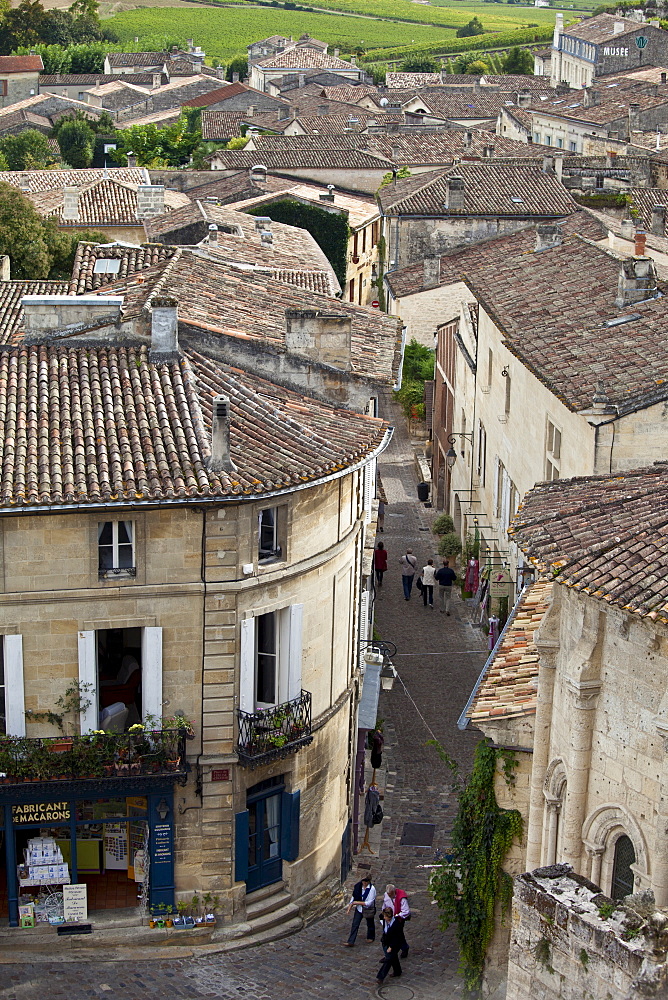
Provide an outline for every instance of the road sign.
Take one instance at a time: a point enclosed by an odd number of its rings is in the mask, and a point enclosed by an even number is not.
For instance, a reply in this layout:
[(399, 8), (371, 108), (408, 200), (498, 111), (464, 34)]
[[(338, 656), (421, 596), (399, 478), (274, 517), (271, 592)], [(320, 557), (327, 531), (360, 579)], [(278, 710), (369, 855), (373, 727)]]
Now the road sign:
[(373, 300), (371, 304), (373, 306), (371, 307), (378, 308), (379, 306), (379, 301), (377, 300)]
[(635, 43), (638, 49), (642, 50), (646, 47), (648, 43), (648, 37), (641, 35), (635, 37)]

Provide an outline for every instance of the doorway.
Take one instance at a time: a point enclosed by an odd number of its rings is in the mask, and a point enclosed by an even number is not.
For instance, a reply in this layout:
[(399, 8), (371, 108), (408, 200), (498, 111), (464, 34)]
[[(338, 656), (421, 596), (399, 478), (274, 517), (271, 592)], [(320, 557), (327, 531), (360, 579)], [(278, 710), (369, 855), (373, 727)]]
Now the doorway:
[(248, 830), (248, 861), (247, 892), (251, 892), (262, 887), (281, 880), (282, 876), (281, 837), (281, 811), (284, 786), (282, 777), (275, 777), (251, 787), (247, 792)]

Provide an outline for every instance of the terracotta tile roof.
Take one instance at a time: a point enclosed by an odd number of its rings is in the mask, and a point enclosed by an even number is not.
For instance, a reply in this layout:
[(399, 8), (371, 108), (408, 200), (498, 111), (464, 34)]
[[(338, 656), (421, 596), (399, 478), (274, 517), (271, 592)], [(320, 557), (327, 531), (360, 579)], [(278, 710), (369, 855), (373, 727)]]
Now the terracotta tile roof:
[[(359, 461), (380, 445), (386, 426), (382, 421), (325, 405), (193, 352), (171, 364), (152, 364), (146, 347), (90, 346), (76, 349), (56, 344), (15, 347), (0, 353), (0, 506), (5, 509), (94, 502), (111, 506), (140, 501), (185, 501), (249, 495), (283, 489), (319, 479)], [(209, 470), (212, 397), (219, 394), (229, 396), (231, 407), (231, 454), (236, 471), (217, 474)]]
[[(256, 207), (285, 198), (293, 198), (310, 201), (317, 205), (321, 205), (320, 195), (330, 193), (324, 185), (301, 183), (292, 184), (284, 179), (282, 188), (234, 203), (231, 207), (238, 211), (244, 211), (251, 207)], [(373, 220), (379, 218), (379, 211), (374, 198), (340, 192), (336, 188), (333, 192), (334, 202), (325, 203), (347, 213), (349, 225), (353, 229), (366, 225)]]
[[(125, 118), (121, 121), (116, 122), (116, 126), (119, 130), (132, 127), (136, 125), (145, 125), (154, 124), (161, 128), (167, 127), (177, 122), (181, 117), (181, 106), (174, 108), (170, 108), (159, 111), (155, 111), (135, 118)], [(134, 105), (132, 107), (138, 108), (138, 106)]]
[(269, 129), (280, 131), (292, 123), (293, 119), (289, 117), (279, 120), (275, 111), (270, 111), (266, 113), (255, 113), (252, 117), (245, 112), (203, 111), (201, 117), (202, 136), (204, 140), (210, 140), (214, 141), (236, 137), (242, 135), (241, 126), (256, 126), (262, 129)]
[(551, 581), (537, 580), (530, 586), (514, 609), (512, 621), (508, 625), (492, 660), (487, 664), (485, 676), (467, 713), (467, 717), (474, 723), (492, 721), (497, 718), (512, 718), (536, 713), (536, 706), (539, 660), (538, 651), (534, 641), (534, 632), (540, 625), (551, 601), (553, 585)]
[(360, 71), (354, 66), (348, 62), (320, 50), (302, 45), (296, 45), (277, 54), (268, 56), (258, 61), (253, 65), (269, 69), (283, 69), (296, 71), (306, 69), (334, 69)]
[(361, 84), (356, 86), (351, 84), (342, 84), (337, 86), (327, 86), (322, 88), (322, 96), (329, 100), (342, 102), (351, 104), (355, 104), (364, 97), (369, 94), (377, 94), (377, 87)]
[(0, 75), (25, 72), (39, 72), (44, 69), (41, 55), (24, 55), (22, 56), (0, 56)]
[[(280, 265), (231, 263), (229, 253), (203, 248), (191, 250), (180, 248), (170, 261), (161, 263), (126, 279), (105, 286), (100, 293), (124, 296), (123, 311), (127, 319), (140, 316), (154, 294), (173, 296), (179, 300), (179, 317), (184, 323), (213, 335), (237, 337), (247, 341), (264, 341), (280, 351), (285, 349), (286, 310), (319, 310), (351, 317), (351, 373), (355, 376), (393, 385), (397, 378), (401, 343), (401, 321), (378, 311), (326, 296), (274, 278), (271, 272), (281, 272)], [(284, 270), (315, 270), (311, 268), (296, 268)]]
[[(564, 35), (595, 43), (603, 43), (615, 38), (620, 38), (624, 34), (630, 31), (636, 31), (643, 26), (636, 21), (618, 16), (605, 13), (584, 20), (578, 24), (569, 25), (564, 28)], [(615, 23), (624, 23), (624, 33), (615, 33)]]
[[(251, 98), (255, 95), (266, 100), (270, 96), (250, 86), (238, 82), (230, 84), (223, 84), (219, 87), (207, 93), (184, 102), (184, 106), (193, 107), (205, 107), (222, 102), (241, 95), (247, 95), (251, 104)], [(288, 102), (279, 97), (271, 97), (276, 107), (288, 106)]]
[[(422, 106), (435, 117), (448, 120), (477, 119), (486, 118), (495, 119), (503, 108), (517, 106), (517, 91), (504, 92), (490, 91), (489, 93), (481, 92), (465, 94), (434, 88), (428, 88), (417, 95)], [(533, 98), (535, 108), (540, 101), (539, 96), (534, 91)], [(544, 94), (554, 94), (547, 85)], [(404, 106), (410, 101), (403, 101)]]
[[(95, 181), (87, 186), (79, 188), (78, 213), (79, 217), (76, 221), (62, 219), (64, 199), (64, 189), (29, 194), (39, 213), (47, 217), (54, 216), (58, 217), (60, 225), (74, 228), (117, 225), (142, 227), (143, 223), (137, 216), (137, 186), (120, 183), (112, 177)], [(191, 203), (185, 194), (171, 190), (165, 190), (165, 207), (168, 212), (172, 207), (180, 207)]]
[(24, 110), (14, 111), (11, 107), (4, 109), (7, 112), (0, 111), (0, 133), (22, 131), (20, 126), (37, 129), (46, 133), (52, 131), (52, 124), (49, 118)]
[(634, 94), (631, 98), (627, 97), (619, 99), (613, 98), (607, 99), (598, 104), (587, 107), (573, 95), (554, 101), (548, 102), (541, 106), (532, 108), (534, 115), (546, 115), (552, 118), (570, 120), (601, 125), (606, 125), (621, 119), (628, 120), (630, 102), (637, 103), (640, 111), (651, 111), (665, 107), (668, 103), (668, 96), (661, 96), (657, 97), (639, 94)]
[(386, 85), (388, 89), (402, 89), (413, 88), (417, 89), (432, 86), (440, 86), (442, 82), (440, 73), (422, 72), (388, 72), (386, 75)]
[(614, 475), (578, 478), (538, 485), (526, 495), (509, 533), (534, 564), (552, 575), (558, 584), (572, 588), (643, 617), (668, 623), (668, 468), (663, 462), (652, 467)]
[[(67, 290), (69, 294), (83, 294), (102, 287), (159, 263), (171, 259), (176, 252), (176, 248), (158, 244), (147, 244), (140, 246), (134, 246), (113, 244), (109, 245), (79, 242), (73, 264), (72, 275)], [(97, 261), (119, 261), (118, 271), (95, 271)]]
[(392, 169), (392, 162), (379, 156), (356, 149), (309, 149), (292, 148), (288, 149), (264, 149), (260, 151), (232, 150), (217, 150), (206, 159), (214, 159), (227, 169), (247, 169), (262, 163), (269, 169), (297, 169), (301, 168), (322, 169), (349, 169), (386, 171)]
[[(377, 194), (385, 215), (425, 215), (430, 216), (465, 215), (520, 216), (556, 217), (567, 215), (576, 210), (576, 204), (555, 176), (545, 173), (539, 166), (532, 164), (511, 165), (492, 161), (486, 163), (462, 162), (453, 167), (423, 173), (387, 186)], [(464, 208), (452, 210), (443, 208), (447, 198), (447, 180), (450, 175), (460, 177), (465, 181)]]
[(0, 281), (0, 344), (16, 343), (22, 339), (23, 309), (21, 303), (24, 295), (68, 294), (68, 282), (48, 280), (22, 281)]
[(279, 269), (272, 269), (272, 277), (277, 280), (307, 290), (323, 295), (330, 296), (336, 295), (336, 291), (332, 286), (331, 276), (323, 271), (310, 271), (302, 269)]
[(197, 201), (167, 214), (146, 220), (145, 229), (150, 242), (178, 243), (184, 245), (193, 245), (208, 237), (210, 224), (219, 225), (218, 240), (218, 250), (233, 260), (273, 268), (292, 269), (305, 267), (310, 270), (321, 270), (333, 276), (331, 265), (313, 237), (306, 230), (276, 222), (271, 223), (272, 242), (268, 244), (262, 242), (253, 217), (228, 207)]
[(0, 182), (8, 183), (23, 190), (35, 193), (63, 189), (67, 186), (85, 186), (109, 176), (124, 184), (147, 184), (151, 182), (146, 168), (135, 168), (119, 167), (107, 171), (98, 168), (78, 169), (0, 171)]
[[(528, 227), (519, 233), (498, 236), (469, 246), (455, 248), (440, 256), (440, 285), (448, 285), (461, 280), (482, 261), (491, 261), (503, 258), (508, 251), (530, 253), (535, 246), (536, 236), (534, 227)], [(424, 289), (424, 262), (420, 260), (403, 268), (387, 273), (385, 279), (396, 298), (417, 294)], [(568, 217), (560, 227), (565, 235), (577, 233), (592, 240), (603, 240), (607, 234), (607, 226), (591, 217), (596, 214), (585, 210), (578, 210)]]
[[(99, 83), (101, 85), (118, 81), (119, 77), (117, 74), (97, 74), (93, 73), (81, 74), (49, 74), (41, 73), (39, 80), (40, 91), (48, 90), (49, 86), (70, 86), (81, 85), (94, 86)], [(152, 88), (153, 74), (133, 74), (131, 82), (139, 86), (145, 84)]]
[(111, 52), (106, 54), (106, 58), (108, 59), (111, 66), (120, 68), (133, 66), (162, 67), (169, 56), (168, 52), (164, 51), (162, 52), (137, 52), (133, 53)]
[(0, 109), (0, 118), (22, 111), (28, 112), (42, 116), (53, 122), (64, 113), (80, 112), (93, 120), (100, 117), (100, 109), (95, 108), (81, 101), (46, 92), (37, 94), (20, 101), (15, 102), (4, 109)]
[[(651, 231), (652, 215), (653, 208), (658, 205), (663, 206), (668, 209), (668, 191), (658, 188), (632, 188), (628, 193), (632, 200), (632, 205), (639, 213), (639, 218), (637, 221), (639, 228), (644, 228), (649, 232)], [(668, 229), (664, 223), (663, 237), (668, 235)], [(664, 213), (668, 216), (668, 210)]]

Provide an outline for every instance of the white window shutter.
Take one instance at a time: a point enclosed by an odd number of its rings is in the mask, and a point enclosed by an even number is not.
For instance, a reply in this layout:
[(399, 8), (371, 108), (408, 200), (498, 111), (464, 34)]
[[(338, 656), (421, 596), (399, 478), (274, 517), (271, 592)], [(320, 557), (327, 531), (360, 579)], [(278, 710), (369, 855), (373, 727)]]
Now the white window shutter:
[(82, 702), (91, 702), (86, 709), (80, 713), (80, 730), (82, 734), (90, 732), (98, 728), (99, 724), (96, 651), (94, 630), (78, 631), (78, 657), (79, 683), (81, 687)]
[(255, 618), (249, 618), (241, 621), (239, 709), (247, 713), (253, 713), (255, 709)]
[(498, 517), (499, 505), (499, 471), (500, 461), (498, 456), (495, 456), (494, 463), (493, 495), (493, 506), (494, 516)]
[(369, 604), (370, 594), (366, 590), (362, 592), (360, 600), (360, 613), (359, 636), (359, 644), (370, 642), (369, 627)]
[(375, 495), (376, 465), (376, 460), (374, 459), (364, 467), (363, 474), (363, 497), (364, 519), (367, 524), (371, 520), (372, 501)]
[(287, 700), (290, 701), (300, 697), (302, 684), (302, 656), (303, 604), (290, 605), (289, 612), (289, 646), (287, 667), (288, 673)]
[(163, 702), (162, 681), (162, 627), (143, 627), (142, 632), (142, 715), (144, 719), (150, 715), (158, 719), (162, 718), (163, 713), (162, 706)]
[(26, 732), (24, 692), (23, 658), (22, 635), (8, 635), (4, 637), (5, 698), (6, 722), (7, 735), (15, 736), (25, 736)]

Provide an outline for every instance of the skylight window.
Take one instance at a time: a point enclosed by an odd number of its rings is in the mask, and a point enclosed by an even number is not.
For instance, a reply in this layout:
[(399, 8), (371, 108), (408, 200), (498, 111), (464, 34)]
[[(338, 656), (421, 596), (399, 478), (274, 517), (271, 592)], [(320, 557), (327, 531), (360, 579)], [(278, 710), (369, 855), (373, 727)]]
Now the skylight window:
[(514, 203), (518, 204), (523, 203), (523, 199), (521, 197), (517, 196), (511, 196), (510, 200)]
[(120, 269), (121, 260), (116, 258), (112, 259), (98, 258), (95, 262), (93, 271), (97, 274), (117, 274)]

